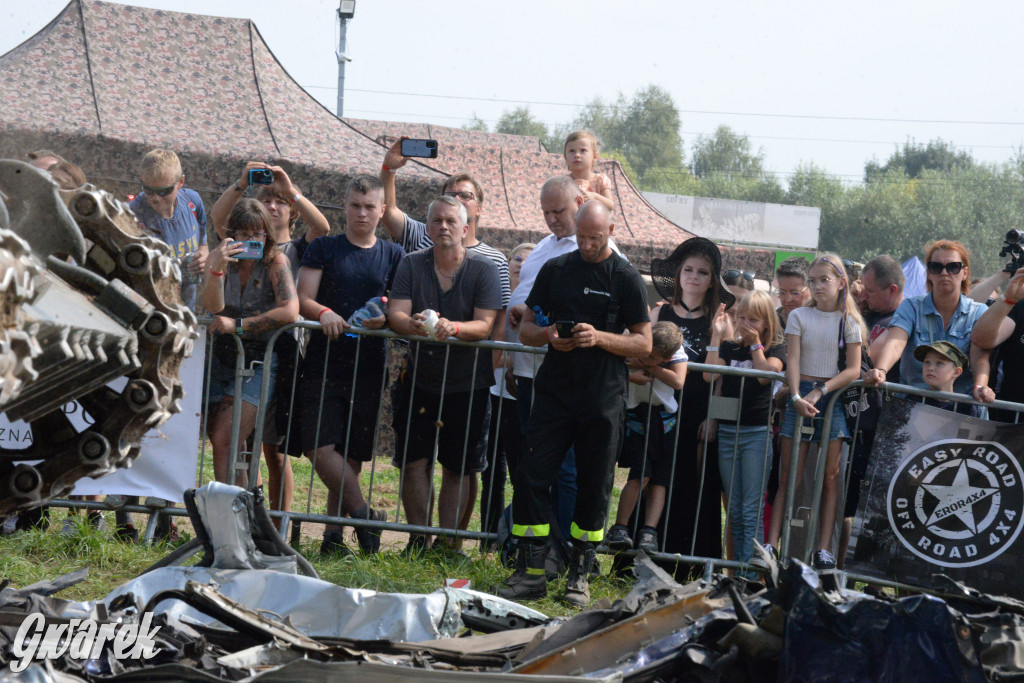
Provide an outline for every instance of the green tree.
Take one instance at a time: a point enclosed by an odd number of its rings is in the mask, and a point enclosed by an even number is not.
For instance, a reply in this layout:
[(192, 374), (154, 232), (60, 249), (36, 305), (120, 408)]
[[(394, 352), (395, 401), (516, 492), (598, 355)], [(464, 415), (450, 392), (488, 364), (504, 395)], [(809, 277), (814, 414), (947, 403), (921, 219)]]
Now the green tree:
[(721, 124), (711, 136), (699, 136), (694, 143), (691, 159), (691, 169), (694, 175), (701, 178), (715, 173), (757, 177), (764, 173), (764, 151), (759, 149), (756, 154), (751, 151), (751, 143), (747, 136), (735, 133), (730, 127)]
[(466, 130), (488, 132), (489, 128), (486, 122), (477, 116), (475, 111), (469, 121), (462, 124), (461, 129)]
[(973, 158), (967, 151), (957, 151), (954, 145), (939, 138), (922, 145), (911, 139), (893, 153), (883, 165), (873, 159), (865, 165), (865, 180), (869, 180), (876, 175), (899, 169), (912, 178), (918, 178), (924, 170), (948, 171), (959, 167), (968, 168), (975, 165)]
[(496, 125), (494, 132), (499, 133), (537, 137), (551, 152), (548, 127), (534, 117), (527, 105), (510, 111), (503, 112)]
[(658, 174), (667, 171), (677, 171), (682, 168), (683, 156), (679, 112), (668, 92), (653, 84), (638, 91), (629, 100), (621, 92), (614, 103), (605, 103), (598, 97), (586, 105), (574, 121), (572, 128), (590, 130), (597, 135), (603, 146), (602, 154), (620, 152), (634, 170), (642, 188), (646, 189)]
[(632, 167), (628, 159), (618, 151), (612, 151), (607, 153), (602, 152), (602, 157), (608, 159), (618, 161), (623, 170), (623, 172), (629, 180), (634, 186), (637, 186), (638, 180), (635, 170)]

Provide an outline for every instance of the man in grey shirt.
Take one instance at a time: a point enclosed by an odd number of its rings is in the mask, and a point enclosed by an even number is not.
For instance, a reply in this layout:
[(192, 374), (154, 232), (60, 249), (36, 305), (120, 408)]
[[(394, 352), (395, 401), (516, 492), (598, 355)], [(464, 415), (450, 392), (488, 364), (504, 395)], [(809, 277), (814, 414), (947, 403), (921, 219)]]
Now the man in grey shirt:
[[(438, 499), (438, 526), (450, 529), (458, 528), (474, 505), (472, 481), (485, 466), (490, 385), (494, 384), (489, 351), (421, 342), (410, 349), (410, 362), (395, 405), (396, 463), (403, 471), (402, 501), (409, 524), (428, 525), (432, 485), (432, 466), (435, 441), (442, 470), (442, 482)], [(427, 232), (433, 247), (407, 255), (398, 267), (388, 307), (388, 323), (399, 334), (467, 341), (486, 340), (503, 303), (497, 269), (492, 262), (462, 245), (468, 227), (465, 207), (452, 197), (442, 196), (432, 202), (427, 213)], [(412, 535), (407, 550), (425, 549), (429, 543), (424, 536)], [(428, 310), (436, 312), (436, 320), (430, 319), (423, 313)]]

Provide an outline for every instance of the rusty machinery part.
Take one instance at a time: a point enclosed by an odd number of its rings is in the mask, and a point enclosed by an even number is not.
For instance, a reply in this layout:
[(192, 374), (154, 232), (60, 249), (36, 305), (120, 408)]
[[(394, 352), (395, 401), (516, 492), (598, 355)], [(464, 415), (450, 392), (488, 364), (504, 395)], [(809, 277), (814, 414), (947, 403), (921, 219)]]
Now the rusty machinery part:
[[(139, 452), (142, 436), (179, 411), (183, 392), (178, 369), (197, 337), (195, 316), (179, 299), (180, 271), (169, 245), (143, 233), (128, 206), (91, 184), (61, 192), (47, 173), (19, 161), (0, 159), (0, 410), (12, 421), (21, 420), (30, 424), (34, 442), (23, 450), (0, 448), (0, 516), (37, 506), (70, 492), (78, 478), (101, 476), (130, 465)], [(63, 410), (66, 403), (77, 400), (94, 422), (85, 429), (76, 429)]]

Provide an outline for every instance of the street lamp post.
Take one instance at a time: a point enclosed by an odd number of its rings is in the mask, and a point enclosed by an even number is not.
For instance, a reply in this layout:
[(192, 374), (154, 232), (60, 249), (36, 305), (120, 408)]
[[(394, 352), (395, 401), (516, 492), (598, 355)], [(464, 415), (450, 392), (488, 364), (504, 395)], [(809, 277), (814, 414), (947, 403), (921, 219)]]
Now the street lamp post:
[(356, 0), (340, 0), (340, 5), (337, 13), (339, 24), (339, 41), (336, 55), (338, 63), (337, 116), (342, 118), (343, 114), (345, 71), (346, 62), (351, 61), (346, 52), (346, 43), (347, 21), (354, 16)]

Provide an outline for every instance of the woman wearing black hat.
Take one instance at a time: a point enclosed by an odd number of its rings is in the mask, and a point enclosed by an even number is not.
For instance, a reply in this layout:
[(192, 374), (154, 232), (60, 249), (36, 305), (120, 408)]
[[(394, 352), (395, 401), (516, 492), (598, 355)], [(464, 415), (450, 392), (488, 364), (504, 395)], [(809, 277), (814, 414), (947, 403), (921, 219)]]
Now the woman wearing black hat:
[[(709, 387), (698, 370), (689, 373), (682, 394), (676, 460), (662, 522), (661, 533), (665, 552), (721, 558), (721, 485), (719, 472), (714, 459), (706, 465), (702, 456), (709, 400)], [(681, 243), (667, 259), (652, 259), (651, 272), (655, 288), (669, 303), (657, 306), (651, 313), (652, 323), (659, 320), (675, 322), (683, 332), (685, 349), (690, 362), (705, 363), (711, 332), (711, 322), (721, 305), (731, 306), (735, 298), (721, 279), (721, 253), (714, 243), (704, 238), (695, 237)], [(689, 572), (689, 566), (679, 565), (677, 570), (684, 575)]]

